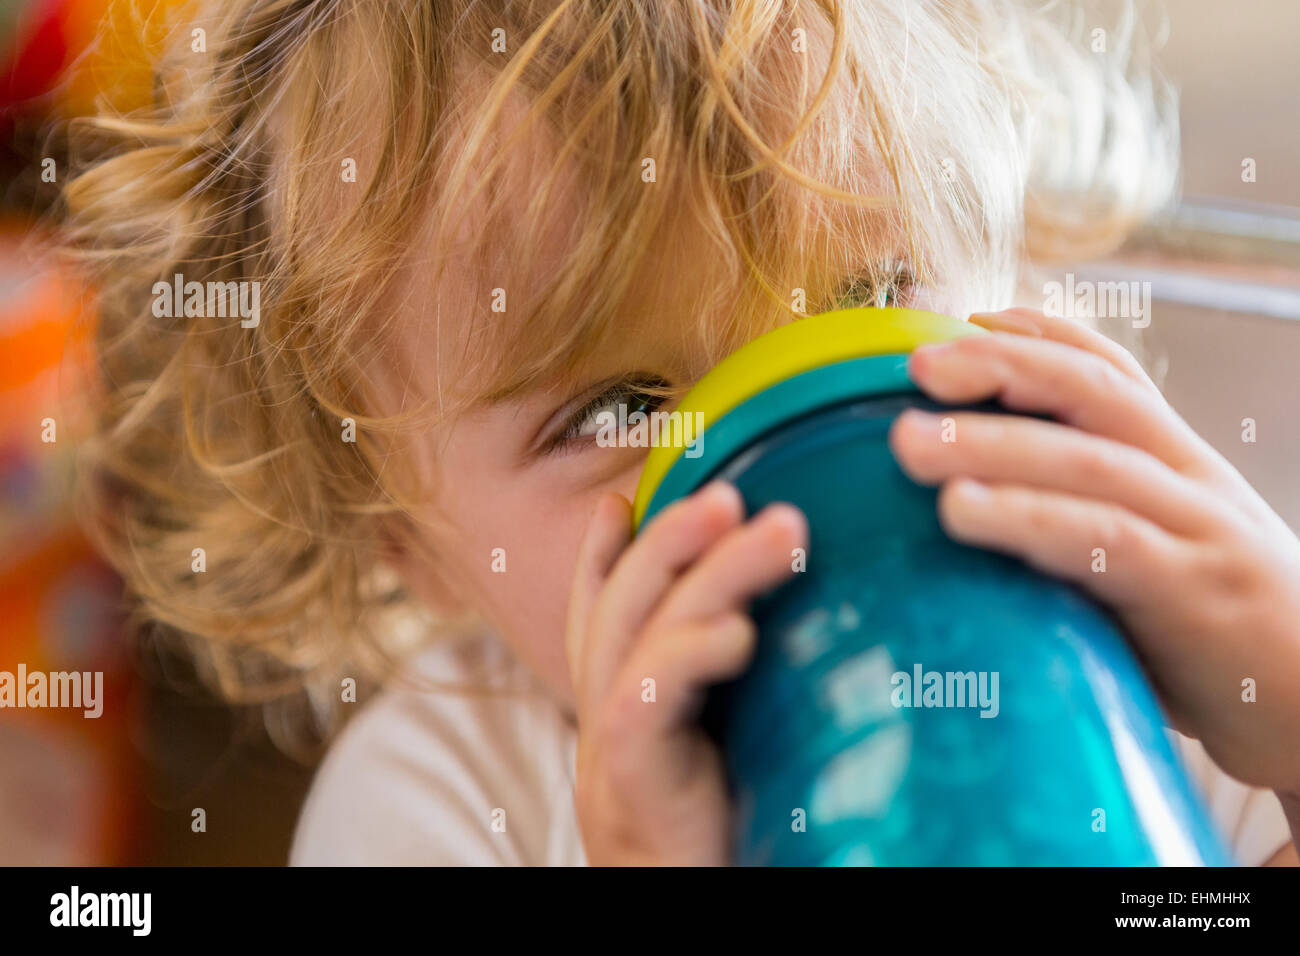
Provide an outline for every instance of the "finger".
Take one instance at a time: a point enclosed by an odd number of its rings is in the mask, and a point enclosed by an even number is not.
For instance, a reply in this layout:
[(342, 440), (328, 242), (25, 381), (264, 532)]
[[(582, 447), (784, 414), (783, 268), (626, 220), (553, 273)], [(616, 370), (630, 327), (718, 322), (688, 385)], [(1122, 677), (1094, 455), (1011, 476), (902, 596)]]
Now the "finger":
[(577, 683), (576, 665), (583, 657), (583, 646), (592, 607), (615, 562), (632, 539), (632, 511), (630, 503), (620, 495), (611, 492), (601, 496), (590, 517), (580, 545), (568, 607), (566, 634), (566, 649), (575, 688)]
[(737, 612), (707, 621), (693, 621), (676, 628), (648, 634), (615, 678), (601, 718), (605, 738), (618, 744), (606, 750), (607, 770), (627, 799), (652, 806), (679, 795), (683, 787), (713, 787), (718, 777), (703, 764), (706, 760), (716, 764), (717, 757), (696, 726), (707, 686), (740, 674), (753, 653), (757, 630), (745, 614)]
[[(738, 676), (751, 660), (756, 642), (757, 629), (751, 618), (742, 611), (730, 611), (710, 618), (690, 620), (672, 627), (662, 627), (648, 632), (635, 648), (613, 684), (613, 696), (634, 712), (627, 721), (615, 720), (625, 733), (662, 736), (676, 729), (692, 725), (697, 717), (703, 691), (709, 686)], [(654, 703), (653, 707), (643, 708), (632, 705), (631, 700)]]
[(744, 520), (744, 504), (738, 491), (729, 484), (716, 482), (666, 508), (625, 550), (608, 575), (586, 623), (582, 652), (576, 664), (575, 691), (581, 700), (587, 695), (597, 695), (613, 676), (629, 645), (678, 576), (712, 545)]
[(995, 399), (1011, 410), (1048, 414), (1070, 425), (1144, 450), (1179, 471), (1206, 471), (1205, 445), (1163, 400), (1154, 401), (1146, 388), (1095, 355), (1058, 342), (998, 334), (970, 337), (917, 349), (909, 358), (908, 371), (915, 384), (934, 399), (955, 404)]
[(1015, 483), (1113, 502), (1173, 532), (1200, 538), (1222, 528), (1230, 518), (1222, 504), (1208, 491), (1142, 450), (1067, 426), (1025, 417), (954, 411), (941, 415), (910, 408), (896, 419), (889, 433), (889, 444), (904, 471), (916, 482), (932, 486), (962, 475), (992, 483)]
[(965, 478), (946, 482), (939, 494), (939, 519), (946, 532), (955, 540), (1018, 557), (1030, 566), (1080, 586), (1118, 610), (1150, 605), (1154, 602), (1174, 600), (1183, 575), (1186, 552), (1168, 532), (1116, 504), (1016, 485), (988, 484)]
[(1023, 308), (1014, 308), (1002, 312), (971, 314), (969, 322), (991, 330), (1045, 338), (1088, 351), (1099, 356), (1133, 379), (1158, 392), (1155, 385), (1135, 357), (1120, 345), (1096, 330), (1076, 321), (1061, 317), (1049, 316), (1039, 311)]
[(798, 509), (789, 504), (772, 504), (744, 525), (731, 531), (688, 571), (669, 592), (665, 602), (651, 619), (648, 628), (672, 628), (691, 619), (705, 618), (744, 608), (751, 600), (793, 575), (793, 550), (807, 545), (808, 531), (806, 519)]

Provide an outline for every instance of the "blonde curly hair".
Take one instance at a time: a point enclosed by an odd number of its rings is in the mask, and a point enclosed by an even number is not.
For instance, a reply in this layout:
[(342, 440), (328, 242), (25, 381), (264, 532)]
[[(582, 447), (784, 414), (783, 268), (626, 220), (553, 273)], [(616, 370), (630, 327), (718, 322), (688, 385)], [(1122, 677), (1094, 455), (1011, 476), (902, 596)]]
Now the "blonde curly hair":
[[(792, 315), (790, 290), (804, 289), (810, 313), (835, 303), (846, 265), (876, 291), (894, 281), (896, 264), (879, 261), (879, 223), (889, 221), (907, 237), (912, 282), (945, 285), (954, 309), (1007, 306), (1023, 263), (1105, 250), (1173, 194), (1177, 148), (1173, 98), (1149, 65), (1141, 19), (1128, 2), (1110, 6), (979, 0), (219, 0), (177, 25), (175, 42), (156, 65), (153, 106), (127, 115), (100, 114), (73, 127), (78, 172), (66, 187), (65, 245), (92, 274), (98, 290), (99, 424), (81, 450), (85, 524), (127, 583), (141, 629), (186, 639), (220, 691), (239, 700), (268, 700), (315, 687), (318, 714), (328, 716), (342, 675), (382, 677), (403, 647), (387, 615), (408, 613), (411, 599), (382, 569), (385, 541), (422, 492), (402, 454), (402, 435), (457, 414), (448, 395), (400, 415), (381, 415), (368, 368), (402, 363), (391, 334), (395, 275), (417, 242), (435, 282), (454, 251), (468, 248), (482, 268), (529, 276), (565, 174), (582, 184), (563, 265), (539, 288), (510, 290), (526, 321), (495, 324), (486, 304), (464, 316), (473, 332), (460, 366), (494, 394), (511, 394), (574, 366), (617, 327), (620, 301), (651, 237), (680, 214), (702, 223), (737, 288), (700, 290), (694, 321), (717, 356)], [(149, 290), (179, 273), (189, 282), (260, 282), (260, 322), (252, 328), (216, 315), (157, 317)], [(527, 127), (543, 130), (554, 154), (527, 161), (537, 180), (522, 213), (510, 205), (501, 181)], [(888, 181), (860, 188), (869, 158), (887, 171)], [(460, 227), (472, 207), (485, 227), (468, 237)], [(355, 422), (356, 442), (339, 440), (344, 420)], [(195, 548), (205, 549), (206, 572), (194, 573)], [(653, 189), (642, 172), (655, 159)]]

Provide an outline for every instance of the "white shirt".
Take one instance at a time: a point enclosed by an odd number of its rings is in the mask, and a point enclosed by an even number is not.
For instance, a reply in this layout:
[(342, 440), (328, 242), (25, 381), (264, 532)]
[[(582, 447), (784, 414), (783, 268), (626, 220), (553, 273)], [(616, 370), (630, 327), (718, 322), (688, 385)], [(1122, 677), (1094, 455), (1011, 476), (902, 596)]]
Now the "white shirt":
[[(577, 734), (552, 698), (497, 640), (479, 638), (452, 645), (434, 645), (415, 654), (403, 679), (384, 688), (346, 727), (323, 759), (301, 813), (290, 856), (290, 865), (582, 865), (586, 863), (572, 798)], [(1199, 743), (1169, 731), (1235, 858), (1245, 865), (1261, 865), (1291, 841), (1290, 832), (1279, 801), (1271, 791), (1250, 787), (1229, 777), (1212, 762)], [(477, 694), (456, 689), (468, 685), (486, 688)]]

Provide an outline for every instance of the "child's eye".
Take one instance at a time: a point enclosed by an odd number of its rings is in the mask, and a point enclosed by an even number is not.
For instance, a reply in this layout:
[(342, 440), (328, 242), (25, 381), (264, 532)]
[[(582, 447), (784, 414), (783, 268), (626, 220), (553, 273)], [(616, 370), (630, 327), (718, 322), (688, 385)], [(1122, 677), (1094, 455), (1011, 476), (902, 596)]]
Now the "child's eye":
[(894, 306), (907, 299), (914, 286), (914, 278), (906, 263), (892, 263), (883, 270), (873, 273), (864, 273), (854, 277), (848, 282), (838, 297), (836, 308), (845, 308), (867, 306), (882, 308)]
[(658, 409), (667, 399), (668, 383), (656, 378), (641, 378), (620, 381), (606, 389), (573, 413), (547, 442), (544, 450), (547, 454), (562, 450), (571, 443), (597, 435), (602, 423), (602, 415), (613, 415), (617, 421), (622, 405), (624, 418), (638, 412), (649, 414)]

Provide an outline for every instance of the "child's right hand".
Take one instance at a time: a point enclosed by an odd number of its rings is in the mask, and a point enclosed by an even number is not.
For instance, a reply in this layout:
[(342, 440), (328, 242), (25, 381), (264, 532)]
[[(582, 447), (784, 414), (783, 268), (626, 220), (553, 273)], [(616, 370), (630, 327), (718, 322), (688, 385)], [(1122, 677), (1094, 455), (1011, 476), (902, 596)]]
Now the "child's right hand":
[(792, 575), (794, 549), (807, 547), (807, 524), (801, 512), (789, 505), (771, 505), (746, 522), (740, 493), (730, 485), (714, 483), (665, 509), (633, 542), (630, 504), (620, 495), (608, 493), (597, 505), (581, 545), (570, 602), (566, 642), (578, 719), (578, 746), (575, 803), (588, 861), (592, 864), (726, 865), (729, 861), (729, 805), (720, 754), (696, 723), (707, 686), (741, 674), (752, 655), (757, 631), (747, 612), (748, 602)]

